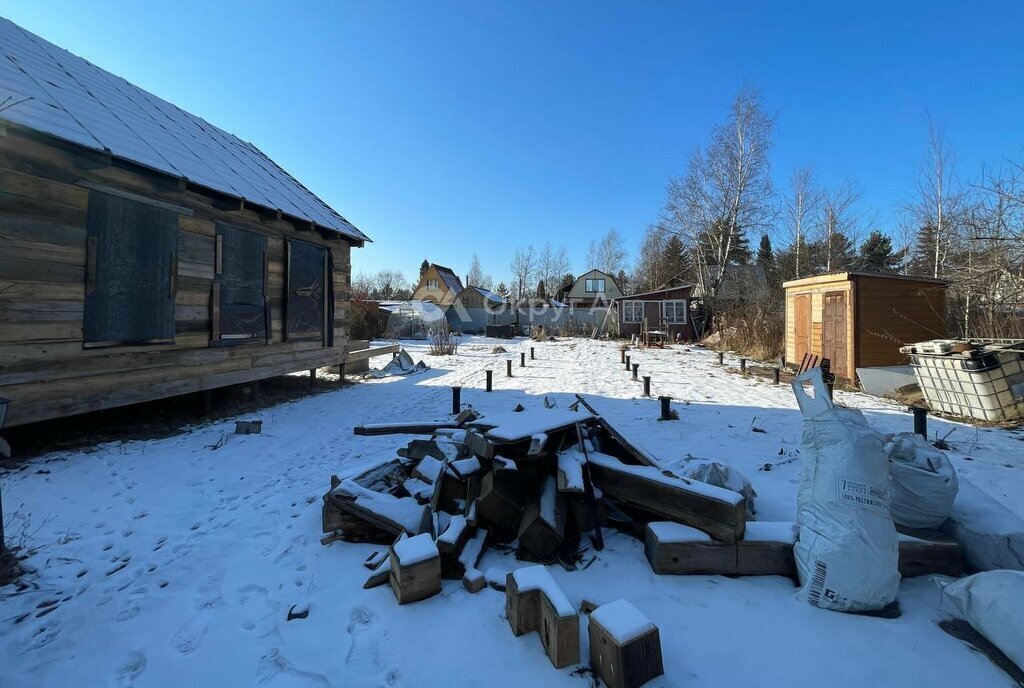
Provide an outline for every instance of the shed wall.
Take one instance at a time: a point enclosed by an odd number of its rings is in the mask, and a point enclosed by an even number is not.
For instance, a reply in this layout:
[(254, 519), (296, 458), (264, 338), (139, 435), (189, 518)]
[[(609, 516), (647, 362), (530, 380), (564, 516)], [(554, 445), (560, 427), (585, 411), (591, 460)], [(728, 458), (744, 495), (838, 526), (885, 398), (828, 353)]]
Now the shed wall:
[[(0, 314), (0, 395), (11, 399), (7, 424), (14, 425), (214, 388), (335, 363), (344, 355), (350, 275), (350, 246), (346, 241), (324, 238), (312, 231), (298, 231), (294, 224), (247, 210), (220, 211), (209, 197), (186, 190), (173, 180), (126, 165), (110, 165), (110, 160), (79, 148), (0, 127)], [(86, 267), (86, 227), (89, 191), (78, 183), (89, 182), (190, 208), (194, 216), (179, 215), (175, 308), (174, 343), (89, 349), (82, 347)], [(231, 347), (211, 347), (211, 307), (217, 221), (261, 233), (267, 237), (271, 340)], [(284, 342), (285, 242), (290, 237), (329, 248), (334, 266), (334, 348), (326, 348), (319, 342)]]
[(946, 310), (944, 286), (931, 283), (856, 276), (859, 299), (858, 329), (858, 367), (906, 364), (908, 359), (898, 351), (902, 345), (946, 336)]
[[(810, 299), (810, 352), (823, 357), (823, 336), (824, 298), (827, 293), (840, 292), (846, 294), (847, 312), (846, 322), (847, 326), (847, 362), (854, 361), (855, 316), (854, 299), (851, 282), (845, 279), (820, 282), (812, 285), (786, 288), (786, 302), (785, 353), (787, 362), (795, 366), (800, 364), (796, 343), (795, 300), (798, 295), (807, 295)], [(833, 369), (834, 374), (851, 379), (855, 366), (851, 364), (844, 370)]]

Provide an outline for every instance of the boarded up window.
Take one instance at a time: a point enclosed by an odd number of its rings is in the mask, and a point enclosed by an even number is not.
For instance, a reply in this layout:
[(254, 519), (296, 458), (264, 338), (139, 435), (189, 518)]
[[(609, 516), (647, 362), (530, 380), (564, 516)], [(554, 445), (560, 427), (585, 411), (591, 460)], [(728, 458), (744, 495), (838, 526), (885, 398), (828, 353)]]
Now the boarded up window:
[(172, 211), (142, 202), (92, 190), (89, 199), (87, 229), (87, 278), (84, 319), (84, 340), (87, 345), (130, 344), (173, 342), (175, 334), (175, 281), (177, 266), (178, 215)]
[(323, 340), (325, 332), (326, 308), (328, 262), (326, 249), (298, 241), (288, 241), (288, 268), (286, 284), (287, 294), (285, 307), (286, 313), (286, 340), (314, 339)]
[(223, 344), (239, 343), (268, 338), (268, 321), (266, 291), (266, 267), (267, 241), (265, 237), (257, 233), (222, 224), (217, 224), (216, 287), (217, 312), (215, 326), (215, 340)]

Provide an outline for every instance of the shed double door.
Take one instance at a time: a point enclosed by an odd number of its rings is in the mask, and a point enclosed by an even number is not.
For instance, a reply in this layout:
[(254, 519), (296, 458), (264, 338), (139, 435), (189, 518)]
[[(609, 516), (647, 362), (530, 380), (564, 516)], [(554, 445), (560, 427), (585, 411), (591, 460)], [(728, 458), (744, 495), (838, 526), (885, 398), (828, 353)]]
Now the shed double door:
[(848, 368), (847, 345), (847, 296), (845, 292), (833, 292), (824, 294), (823, 301), (822, 342), (823, 356), (829, 359), (831, 364), (831, 371), (840, 376), (850, 377), (850, 372)]

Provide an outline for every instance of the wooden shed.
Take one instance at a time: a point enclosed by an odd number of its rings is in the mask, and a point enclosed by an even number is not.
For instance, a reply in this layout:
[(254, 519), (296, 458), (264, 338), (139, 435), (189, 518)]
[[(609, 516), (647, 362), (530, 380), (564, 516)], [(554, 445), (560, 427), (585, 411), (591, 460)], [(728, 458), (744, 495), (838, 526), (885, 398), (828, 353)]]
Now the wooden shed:
[(694, 331), (690, 316), (690, 303), (694, 289), (693, 284), (684, 284), (655, 291), (624, 296), (617, 300), (620, 337), (642, 334), (645, 329), (666, 332), (670, 340), (674, 340), (678, 337), (684, 340), (694, 339)]
[(351, 246), (362, 246), (367, 237), (250, 144), (0, 18), (0, 257), (0, 396), (9, 398), (8, 426), (189, 393), (340, 363), (346, 355)]
[(946, 333), (945, 281), (941, 280), (897, 275), (847, 271), (830, 273), (784, 282), (786, 302), (785, 349), (787, 363), (796, 366), (807, 353), (829, 358), (834, 374), (853, 380), (857, 367), (898, 365), (907, 362), (898, 349), (905, 343), (944, 337)]

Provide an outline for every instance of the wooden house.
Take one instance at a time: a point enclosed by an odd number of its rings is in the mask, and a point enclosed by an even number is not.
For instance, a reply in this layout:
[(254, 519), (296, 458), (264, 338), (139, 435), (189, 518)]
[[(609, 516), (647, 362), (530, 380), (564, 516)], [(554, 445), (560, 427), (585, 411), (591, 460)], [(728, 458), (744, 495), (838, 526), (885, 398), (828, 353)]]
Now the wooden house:
[(346, 353), (351, 248), (368, 240), (366, 236), (252, 145), (0, 18), (0, 396), (9, 398), (9, 426), (189, 393), (340, 363)]
[(640, 335), (645, 331), (659, 331), (667, 333), (669, 341), (694, 339), (694, 331), (690, 316), (690, 304), (695, 286), (689, 283), (654, 291), (624, 296), (617, 300), (617, 306), (620, 336)]
[(412, 295), (411, 300), (428, 301), (440, 306), (448, 306), (455, 302), (456, 297), (463, 291), (463, 284), (454, 271), (449, 268), (432, 263), (424, 273)]
[(898, 365), (905, 362), (905, 356), (898, 351), (902, 344), (944, 337), (946, 332), (945, 280), (885, 274), (846, 271), (830, 273), (784, 282), (786, 307), (785, 322), (785, 356), (789, 364), (798, 366), (807, 353), (830, 359), (831, 369), (836, 375), (852, 380), (857, 367)]
[(463, 333), (484, 333), (488, 326), (509, 325), (514, 321), (515, 315), (506, 299), (485, 288), (467, 285), (456, 297), (446, 313), (446, 317), (452, 329)]
[(614, 276), (596, 269), (592, 269), (578, 277), (573, 285), (564, 298), (565, 303), (572, 307), (591, 307), (607, 305), (611, 301), (621, 298), (623, 294)]

